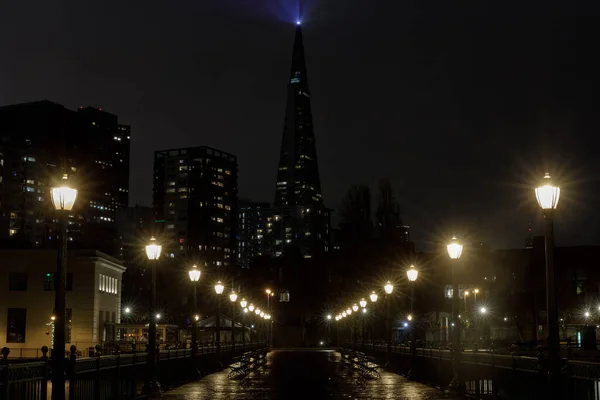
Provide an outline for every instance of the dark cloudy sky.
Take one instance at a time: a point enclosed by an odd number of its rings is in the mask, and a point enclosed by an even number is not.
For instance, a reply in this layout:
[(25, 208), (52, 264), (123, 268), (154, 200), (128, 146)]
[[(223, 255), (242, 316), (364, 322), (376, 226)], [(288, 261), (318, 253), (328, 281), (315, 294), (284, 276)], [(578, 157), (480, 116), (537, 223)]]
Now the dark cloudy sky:
[[(349, 185), (356, 183), (376, 184), (379, 178), (389, 178), (396, 188), (407, 223), (413, 226), (414, 238), (422, 247), (451, 233), (487, 241), (494, 247), (522, 247), (528, 223), (537, 213), (532, 186), (547, 168), (560, 179), (563, 192), (557, 229), (558, 244), (600, 244), (599, 176), (598, 49), (600, 17), (590, 5), (571, 1), (458, 1), (310, 0), (302, 12), (309, 77), (324, 199), (335, 210)], [(72, 108), (90, 104), (118, 115), (121, 122), (132, 126), (131, 203), (151, 204), (153, 150), (207, 144), (238, 155), (240, 197), (272, 201), (294, 30), (298, 0), (56, 1), (3, 1), (0, 16), (0, 105), (46, 98)], [(533, 220), (536, 234), (542, 229), (538, 217)]]

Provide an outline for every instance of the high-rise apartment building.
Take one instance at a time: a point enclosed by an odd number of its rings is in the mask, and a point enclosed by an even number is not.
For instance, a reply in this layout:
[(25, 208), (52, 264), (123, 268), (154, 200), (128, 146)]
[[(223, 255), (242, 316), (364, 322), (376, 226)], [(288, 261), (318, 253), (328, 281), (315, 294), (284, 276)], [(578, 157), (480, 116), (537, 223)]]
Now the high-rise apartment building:
[(324, 207), (320, 182), (311, 107), (311, 96), (308, 83), (301, 26), (297, 25), (290, 75), (287, 91), (287, 99), (278, 170), (273, 216), (273, 233), (278, 246), (274, 252), (279, 253), (287, 247), (297, 248), (307, 258), (317, 254), (330, 251), (330, 210)]
[(249, 268), (253, 258), (263, 256), (269, 256), (272, 243), (272, 223), (271, 221), (272, 211), (269, 203), (263, 202), (248, 202), (240, 205), (238, 213), (238, 231), (239, 235), (238, 246), (238, 264), (243, 268)]
[(237, 184), (238, 168), (236, 156), (219, 150), (207, 147), (194, 147), (159, 151), (155, 151), (154, 170), (154, 191), (153, 198), (157, 235), (160, 239), (166, 256), (173, 258), (186, 258), (195, 263), (205, 263), (211, 266), (222, 266), (235, 265), (237, 261)]
[(119, 124), (117, 116), (91, 107), (81, 108), (76, 111), (68, 110), (64, 106), (47, 101), (34, 102), (0, 107), (0, 240), (12, 247), (54, 247), (57, 238), (56, 220), (49, 196), (50, 189), (66, 172), (78, 191), (78, 198), (68, 221), (70, 246), (98, 249), (112, 255), (118, 255), (118, 239), (115, 226), (115, 211), (128, 206), (130, 126)]

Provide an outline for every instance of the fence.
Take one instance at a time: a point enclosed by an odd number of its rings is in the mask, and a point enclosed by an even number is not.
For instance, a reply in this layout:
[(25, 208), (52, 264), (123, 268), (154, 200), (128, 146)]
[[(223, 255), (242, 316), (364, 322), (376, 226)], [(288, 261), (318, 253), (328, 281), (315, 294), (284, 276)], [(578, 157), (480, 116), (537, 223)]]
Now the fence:
[[(458, 370), (467, 393), (476, 398), (533, 399), (546, 399), (550, 398), (600, 400), (600, 363), (562, 360), (561, 374), (558, 378), (558, 393), (549, 393), (547, 361), (541, 354), (537, 357), (497, 354), (493, 352), (461, 352)], [(416, 348), (413, 355), (409, 346), (391, 346), (388, 354), (388, 345), (371, 343), (366, 344), (347, 342), (345, 348), (355, 348), (381, 359), (385, 358), (398, 372), (427, 383), (442, 387), (448, 387), (454, 378), (453, 369), (453, 356), (451, 350)]]
[[(66, 387), (67, 399), (74, 400), (138, 399), (148, 374), (147, 353), (143, 352), (105, 356), (78, 358), (74, 351), (68, 362)], [(192, 358), (191, 349), (162, 350), (158, 352), (157, 369), (157, 377), (163, 388), (175, 387), (215, 370), (222, 364), (226, 364), (237, 354), (265, 347), (265, 343), (254, 342), (236, 345), (235, 353), (231, 344), (222, 344), (220, 353), (216, 352), (216, 346), (204, 346), (198, 348), (196, 359)], [(5, 356), (0, 365), (0, 400), (50, 400), (51, 386), (51, 362), (45, 357), (41, 361), (13, 363)]]

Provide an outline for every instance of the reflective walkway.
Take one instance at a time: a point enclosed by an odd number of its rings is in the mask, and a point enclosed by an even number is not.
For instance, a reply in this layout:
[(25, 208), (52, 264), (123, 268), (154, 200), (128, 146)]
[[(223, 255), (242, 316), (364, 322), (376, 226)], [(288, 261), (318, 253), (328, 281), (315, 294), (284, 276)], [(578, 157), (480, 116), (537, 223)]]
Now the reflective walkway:
[(401, 376), (381, 370), (381, 378), (377, 380), (365, 380), (359, 377), (356, 371), (343, 367), (339, 353), (325, 350), (277, 350), (270, 352), (265, 366), (249, 374), (247, 378), (239, 380), (227, 379), (228, 370), (207, 376), (197, 382), (191, 383), (165, 393), (163, 398), (170, 400), (186, 400), (207, 399), (212, 400), (233, 399), (238, 400), (253, 399), (319, 399), (323, 398), (338, 399), (411, 399), (415, 400), (452, 399), (457, 398), (426, 385), (409, 381)]

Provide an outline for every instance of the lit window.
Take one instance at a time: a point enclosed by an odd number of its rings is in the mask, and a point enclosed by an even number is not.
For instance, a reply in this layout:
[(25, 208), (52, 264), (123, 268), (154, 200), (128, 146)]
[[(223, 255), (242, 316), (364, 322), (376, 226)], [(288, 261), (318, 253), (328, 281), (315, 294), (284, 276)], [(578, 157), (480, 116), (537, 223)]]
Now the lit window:
[(35, 181), (33, 180), (28, 179), (27, 181), (26, 179), (26, 183), (29, 184), (35, 184)]
[(224, 222), (223, 218), (218, 217), (217, 219), (216, 217), (216, 222), (218, 223), (222, 223)]
[(169, 224), (168, 226), (167, 224), (167, 229), (174, 229), (175, 227), (175, 225), (173, 224)]
[(175, 181), (171, 181), (166, 184), (169, 186), (175, 186), (176, 184), (176, 182)]
[(175, 188), (168, 188), (167, 190), (166, 188), (166, 193), (175, 193)]

